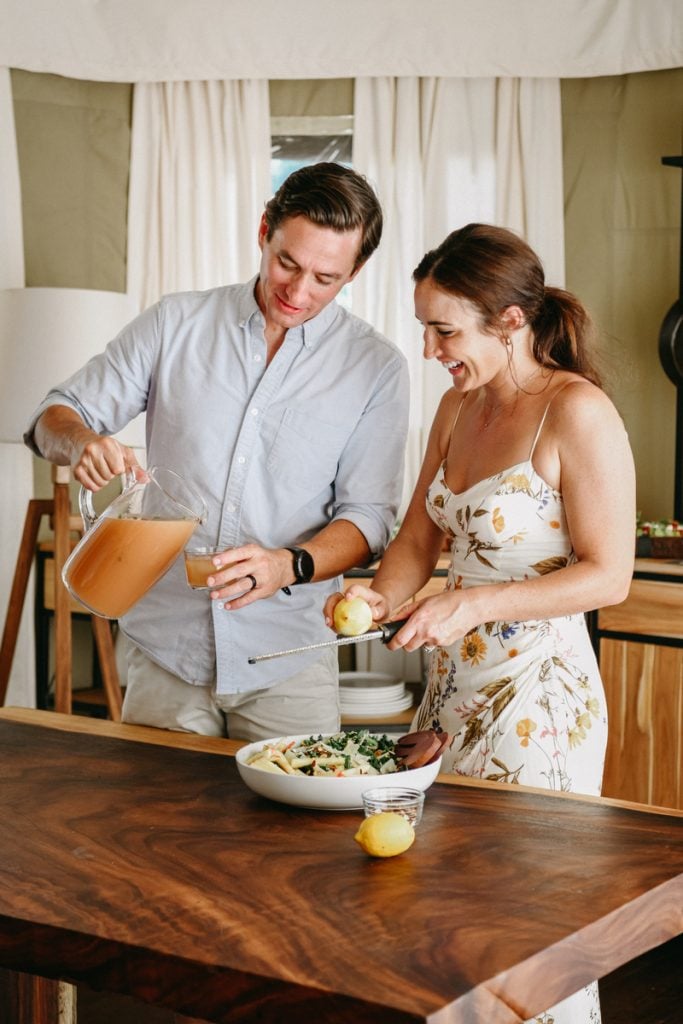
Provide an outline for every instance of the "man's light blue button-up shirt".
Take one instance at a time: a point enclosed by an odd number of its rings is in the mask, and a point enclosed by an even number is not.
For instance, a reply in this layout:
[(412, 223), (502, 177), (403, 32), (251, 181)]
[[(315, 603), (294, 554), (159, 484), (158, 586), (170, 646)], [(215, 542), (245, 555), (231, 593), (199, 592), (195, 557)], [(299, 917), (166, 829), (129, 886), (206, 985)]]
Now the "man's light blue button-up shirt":
[[(114, 434), (141, 411), (147, 409), (147, 462), (174, 470), (207, 501), (208, 519), (194, 534), (194, 542), (230, 547), (252, 542), (271, 548), (303, 544), (334, 519), (354, 522), (375, 554), (382, 551), (388, 540), (401, 496), (408, 409), (407, 361), (393, 344), (334, 302), (303, 326), (291, 330), (268, 366), (263, 318), (254, 298), (255, 279), (246, 284), (164, 297), (125, 328), (99, 356), (50, 393), (33, 415), (25, 440), (32, 446), (35, 421), (49, 404), (69, 404), (97, 433)], [(220, 692), (239, 692), (265, 688), (294, 674), (320, 655), (320, 651), (248, 665), (248, 656), (331, 639), (321, 613), (325, 597), (339, 587), (339, 580), (297, 586), (233, 612), (222, 610), (204, 593), (188, 589), (182, 558), (121, 621), (122, 631), (154, 660), (188, 682), (211, 683), (217, 677)]]

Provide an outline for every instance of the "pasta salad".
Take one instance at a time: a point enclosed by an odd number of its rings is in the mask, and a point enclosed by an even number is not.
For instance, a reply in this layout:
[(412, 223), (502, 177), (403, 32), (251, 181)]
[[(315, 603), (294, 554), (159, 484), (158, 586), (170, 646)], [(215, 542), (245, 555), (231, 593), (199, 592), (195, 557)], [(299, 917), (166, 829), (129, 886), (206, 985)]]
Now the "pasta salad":
[(320, 735), (301, 740), (284, 740), (272, 745), (265, 745), (245, 762), (254, 768), (285, 774), (322, 777), (342, 777), (379, 775), (401, 771), (404, 767), (396, 756), (394, 741), (385, 735), (379, 736), (371, 734), (368, 730), (353, 730), (324, 737)]

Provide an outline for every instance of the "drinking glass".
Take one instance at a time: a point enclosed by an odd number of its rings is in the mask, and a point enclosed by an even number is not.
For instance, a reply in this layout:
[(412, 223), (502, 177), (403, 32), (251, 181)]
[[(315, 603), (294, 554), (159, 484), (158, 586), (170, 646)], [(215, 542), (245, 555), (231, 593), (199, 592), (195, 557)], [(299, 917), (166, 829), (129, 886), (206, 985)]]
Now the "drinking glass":
[(185, 549), (184, 555), (187, 580), (189, 586), (196, 590), (209, 590), (206, 580), (210, 576), (219, 571), (213, 563), (214, 556), (225, 551), (225, 547), (211, 546), (192, 546)]

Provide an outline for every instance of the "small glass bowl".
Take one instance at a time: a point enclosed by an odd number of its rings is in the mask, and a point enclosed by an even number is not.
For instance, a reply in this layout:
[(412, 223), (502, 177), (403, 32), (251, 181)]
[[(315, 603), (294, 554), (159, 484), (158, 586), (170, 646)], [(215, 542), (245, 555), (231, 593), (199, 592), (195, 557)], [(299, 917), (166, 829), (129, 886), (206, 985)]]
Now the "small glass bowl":
[(367, 790), (362, 794), (364, 811), (366, 817), (386, 811), (392, 811), (402, 814), (415, 828), (419, 823), (422, 816), (424, 801), (424, 792), (411, 788), (385, 787)]

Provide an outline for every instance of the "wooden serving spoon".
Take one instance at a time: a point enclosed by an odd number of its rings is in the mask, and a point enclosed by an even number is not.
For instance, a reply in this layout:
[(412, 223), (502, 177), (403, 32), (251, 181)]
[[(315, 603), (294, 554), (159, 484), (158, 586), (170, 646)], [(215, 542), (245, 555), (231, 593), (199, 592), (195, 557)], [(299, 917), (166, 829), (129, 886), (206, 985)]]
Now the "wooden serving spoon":
[(395, 746), (395, 754), (407, 768), (414, 768), (421, 767), (430, 763), (437, 759), (450, 738), (448, 734), (431, 729), (418, 731), (400, 737)]

